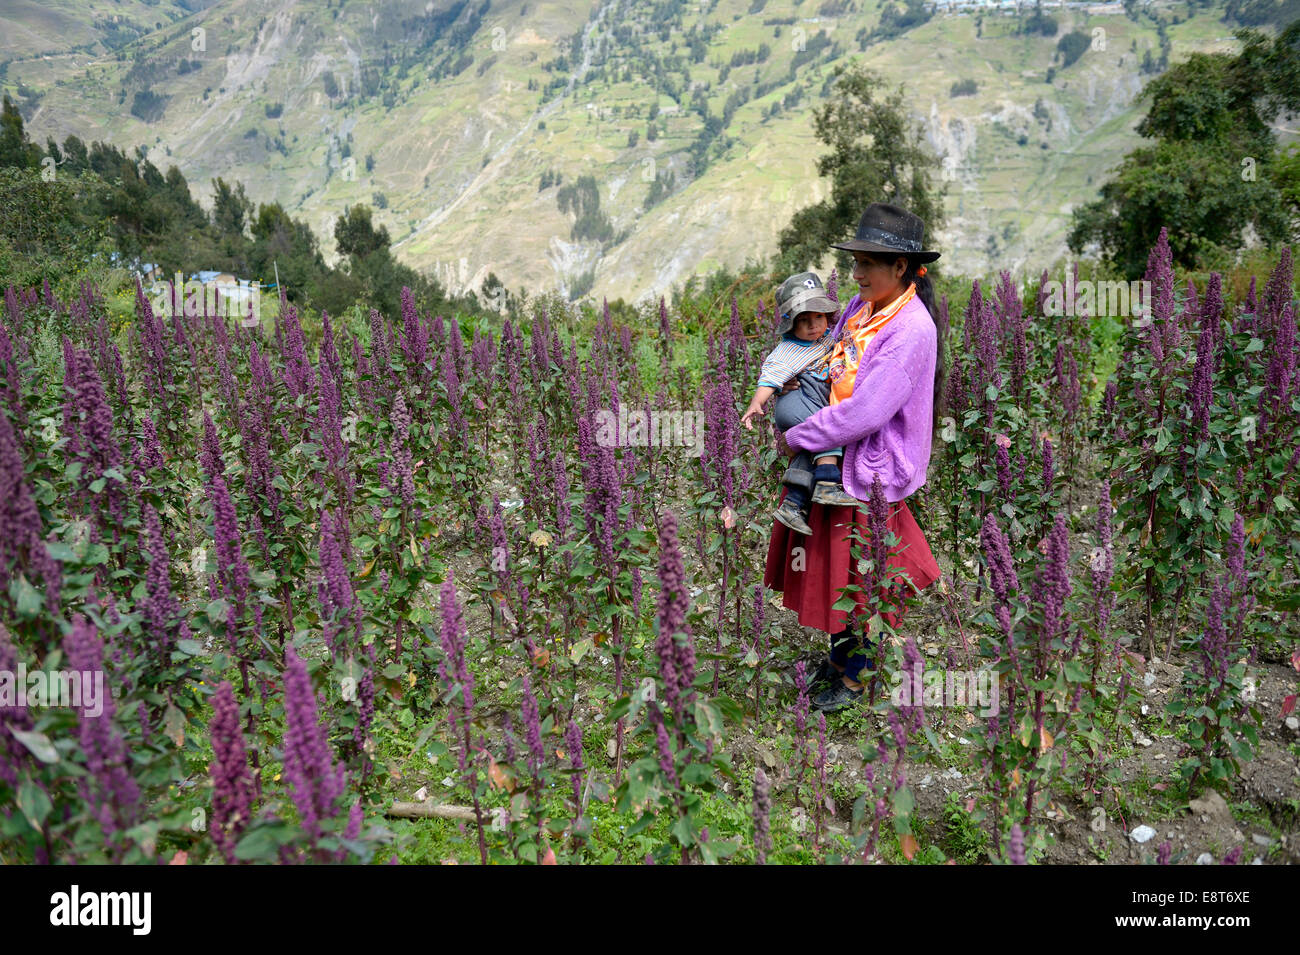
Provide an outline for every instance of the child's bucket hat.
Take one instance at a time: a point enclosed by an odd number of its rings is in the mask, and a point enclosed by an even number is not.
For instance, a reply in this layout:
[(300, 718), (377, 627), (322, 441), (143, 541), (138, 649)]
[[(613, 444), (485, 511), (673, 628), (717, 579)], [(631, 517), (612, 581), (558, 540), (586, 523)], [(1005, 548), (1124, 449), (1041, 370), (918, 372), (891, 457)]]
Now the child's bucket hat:
[(786, 279), (777, 290), (776, 307), (780, 322), (777, 335), (784, 336), (792, 329), (796, 318), (804, 312), (825, 312), (832, 323), (840, 307), (830, 299), (819, 276), (813, 272), (801, 272)]

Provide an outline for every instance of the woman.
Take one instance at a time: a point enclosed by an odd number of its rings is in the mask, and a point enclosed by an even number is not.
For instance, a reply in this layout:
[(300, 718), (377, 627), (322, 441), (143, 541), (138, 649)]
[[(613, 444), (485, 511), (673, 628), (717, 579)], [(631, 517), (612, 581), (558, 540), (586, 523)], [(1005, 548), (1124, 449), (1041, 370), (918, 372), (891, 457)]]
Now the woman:
[[(844, 445), (843, 482), (847, 494), (863, 503), (869, 499), (873, 477), (879, 477), (888, 505), (887, 528), (901, 540), (889, 552), (888, 568), (905, 573), (919, 591), (940, 577), (940, 569), (904, 500), (925, 483), (943, 376), (932, 289), (924, 264), (940, 257), (923, 247), (924, 224), (918, 217), (894, 205), (876, 203), (863, 213), (854, 239), (832, 247), (852, 252), (855, 262), (852, 274), (859, 291), (845, 308), (835, 331), (838, 341), (829, 359), (831, 403), (777, 438), (778, 447), (786, 454)], [(765, 584), (784, 593), (784, 605), (798, 613), (801, 624), (830, 633), (830, 652), (814, 677), (813, 708), (830, 711), (853, 705), (863, 694), (862, 669), (872, 667), (870, 644), (848, 624), (846, 611), (832, 609), (847, 584), (862, 584), (862, 576), (850, 553), (849, 527), (855, 522), (863, 539), (869, 538), (865, 507), (813, 505), (808, 522), (813, 534), (804, 537), (776, 523), (769, 545)], [(881, 615), (892, 628), (897, 626), (910, 586), (899, 580), (887, 594), (900, 611)], [(868, 608), (867, 594), (855, 593), (858, 612)]]

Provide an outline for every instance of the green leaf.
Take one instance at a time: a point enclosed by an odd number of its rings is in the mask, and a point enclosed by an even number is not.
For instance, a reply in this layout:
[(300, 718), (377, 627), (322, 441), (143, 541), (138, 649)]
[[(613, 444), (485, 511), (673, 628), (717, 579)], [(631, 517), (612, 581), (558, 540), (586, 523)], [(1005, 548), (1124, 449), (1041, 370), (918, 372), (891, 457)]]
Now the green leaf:
[(1171, 469), (1169, 465), (1163, 464), (1156, 468), (1148, 487), (1149, 490), (1154, 490), (1160, 486), (1168, 475)]
[(235, 849), (236, 858), (243, 860), (272, 860), (278, 857), (278, 849), (292, 840), (294, 832), (292, 827), (280, 823), (271, 825), (260, 826), (246, 833), (240, 840)]
[(570, 648), (570, 658), (575, 665), (580, 664), (584, 656), (595, 648), (591, 637), (586, 637), (578, 641)]
[(106, 484), (106, 480), (104, 477), (100, 477), (91, 483), (89, 487), (92, 493), (98, 494), (98, 493), (102, 492)]
[(713, 767), (706, 763), (692, 763), (684, 769), (681, 775), (682, 785), (699, 785), (709, 780), (713, 774)]
[(59, 759), (57, 750), (47, 736), (43, 733), (35, 731), (23, 731), (10, 727), (9, 732), (17, 739), (39, 760), (48, 764), (58, 763)]
[(177, 640), (176, 649), (187, 656), (197, 656), (203, 653), (202, 645), (197, 641), (192, 639)]
[(24, 576), (21, 576), (11, 583), (10, 594), (14, 596), (18, 613), (22, 617), (34, 617), (40, 614), (43, 607), (43, 600), (40, 594)]
[(627, 835), (632, 836), (642, 832), (655, 822), (655, 817), (653, 813), (648, 812), (643, 815), (627, 829)]
[(1274, 497), (1273, 501), (1279, 512), (1295, 509), (1294, 505), (1283, 495), (1279, 494)]
[(186, 722), (185, 717), (180, 709), (169, 703), (164, 713), (163, 726), (165, 735), (179, 747), (184, 744)]
[(709, 842), (701, 843), (699, 848), (702, 855), (707, 863), (714, 863), (721, 859), (727, 858), (734, 854), (739, 848), (739, 838), (724, 840), (715, 840), (711, 838)]
[(1251, 354), (1259, 351), (1263, 349), (1265, 344), (1264, 340), (1260, 338), (1252, 337), (1250, 341), (1243, 351), (1244, 354)]
[(832, 605), (831, 609), (841, 611), (849, 611), (854, 609), (856, 605), (855, 599), (851, 596), (843, 596)]
[(78, 561), (78, 552), (71, 546), (62, 542), (46, 542), (47, 551), (52, 558), (62, 562)]
[(208, 603), (205, 609), (206, 616), (212, 621), (225, 621), (229, 605), (224, 599), (218, 598)]
[(25, 779), (19, 789), (17, 796), (17, 804), (19, 809), (34, 830), (41, 831), (42, 825), (52, 808), (51, 802), (47, 793), (30, 779)]

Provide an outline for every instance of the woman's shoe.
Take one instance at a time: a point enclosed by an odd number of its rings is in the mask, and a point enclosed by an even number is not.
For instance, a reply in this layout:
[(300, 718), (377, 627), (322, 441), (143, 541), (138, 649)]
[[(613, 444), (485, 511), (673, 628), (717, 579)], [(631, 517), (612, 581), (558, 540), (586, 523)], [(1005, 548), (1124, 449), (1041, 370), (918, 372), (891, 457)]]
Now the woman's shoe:
[(788, 501), (782, 501), (774, 513), (775, 519), (792, 530), (804, 535), (812, 535), (812, 530), (806, 521), (805, 517), (793, 503)]
[(843, 672), (835, 667), (827, 655), (821, 662), (818, 668), (814, 673), (808, 683), (809, 690), (818, 686), (827, 686), (841, 677)]
[(848, 506), (857, 507), (861, 502), (847, 493), (841, 484), (823, 481), (816, 483), (811, 496), (812, 502), (830, 506)]
[(865, 686), (855, 690), (846, 686), (842, 680), (833, 681), (831, 687), (814, 697), (810, 704), (812, 709), (830, 712), (853, 706), (862, 698)]

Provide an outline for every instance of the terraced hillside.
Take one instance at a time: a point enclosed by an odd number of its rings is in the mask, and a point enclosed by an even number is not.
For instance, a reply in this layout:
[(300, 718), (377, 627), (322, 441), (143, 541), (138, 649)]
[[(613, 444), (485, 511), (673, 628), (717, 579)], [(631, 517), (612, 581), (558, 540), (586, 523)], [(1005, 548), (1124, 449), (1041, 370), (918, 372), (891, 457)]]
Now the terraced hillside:
[[(1038, 268), (1063, 254), (1068, 211), (1093, 197), (1106, 172), (1135, 143), (1136, 97), (1160, 57), (1235, 46), (1219, 5), (1158, 4), (1130, 19), (1119, 4), (1048, 9), (1057, 32), (1022, 30), (1027, 17), (938, 13), (914, 27), (872, 0), (633, 2), (629, 0), (372, 0), (216, 0), (212, 2), (14, 2), (0, 8), (4, 88), (20, 102), (33, 138), (77, 136), (145, 147), (158, 165), (177, 164), (192, 183), (207, 188), (213, 176), (241, 180), (255, 200), (278, 200), (332, 244), (332, 221), (348, 203), (369, 203), (393, 236), (398, 256), (458, 289), (478, 286), (493, 271), (510, 287), (635, 298), (664, 291), (694, 273), (769, 253), (792, 211), (823, 196), (811, 111), (827, 98), (835, 65), (861, 58), (907, 90), (918, 121), (945, 163), (949, 228), (939, 239), (948, 266), (974, 275), (995, 267)], [(1089, 42), (1068, 67), (1057, 53), (1061, 37), (1077, 29)]]

